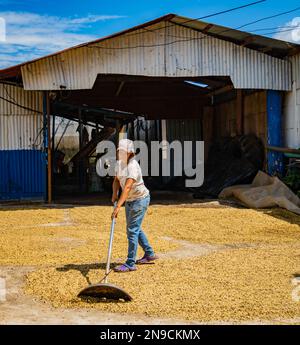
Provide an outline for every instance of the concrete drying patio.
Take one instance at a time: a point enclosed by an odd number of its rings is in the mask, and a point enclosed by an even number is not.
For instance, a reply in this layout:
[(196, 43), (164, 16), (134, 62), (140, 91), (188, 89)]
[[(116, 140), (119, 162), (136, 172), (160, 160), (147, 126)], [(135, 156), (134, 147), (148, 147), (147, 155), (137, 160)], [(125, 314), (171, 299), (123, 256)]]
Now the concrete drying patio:
[[(54, 205), (8, 206), (0, 208), (0, 276), (6, 287), (6, 296), (0, 302), (0, 324), (23, 323), (27, 324), (38, 323), (91, 324), (180, 323), (300, 323), (300, 303), (295, 292), (295, 279), (300, 273), (300, 217), (280, 209), (257, 211), (215, 202), (182, 205), (151, 205), (145, 220), (144, 228), (154, 248), (161, 258), (155, 265), (139, 266), (137, 271), (124, 274), (111, 273), (108, 279), (130, 293), (134, 299), (131, 303), (99, 303), (95, 300), (83, 301), (76, 297), (78, 292), (89, 283), (95, 283), (103, 276), (104, 272), (109, 233), (111, 206)], [(113, 265), (123, 261), (126, 255), (127, 244), (126, 239), (124, 209), (118, 218), (113, 249)]]

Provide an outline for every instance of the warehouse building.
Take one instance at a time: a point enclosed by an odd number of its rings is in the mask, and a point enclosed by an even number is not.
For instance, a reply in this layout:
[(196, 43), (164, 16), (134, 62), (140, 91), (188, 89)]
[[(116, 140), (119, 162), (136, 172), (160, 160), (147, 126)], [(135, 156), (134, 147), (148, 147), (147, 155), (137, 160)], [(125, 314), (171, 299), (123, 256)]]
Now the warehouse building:
[[(213, 143), (223, 138), (253, 135), (263, 144), (264, 156), (261, 167), (271, 174), (284, 174), (284, 152), (295, 153), (300, 146), (300, 45), (289, 43), (175, 15), (170, 14), (125, 31), (8, 68), (0, 71), (0, 200), (51, 200), (55, 194), (55, 184), (65, 185), (71, 179), (81, 192), (89, 192), (87, 174), (93, 181), (91, 161), (95, 159), (96, 146), (101, 140), (114, 137), (120, 131), (125, 129), (130, 137), (147, 141), (155, 139), (180, 140), (204, 140), (206, 157)], [(78, 122), (79, 134), (79, 151), (71, 160), (71, 167), (58, 166), (59, 158), (54, 146), (56, 116)], [(93, 128), (93, 135), (85, 142), (83, 133), (86, 126)], [(58, 169), (63, 177), (53, 178)], [(170, 184), (173, 180), (160, 182)]]

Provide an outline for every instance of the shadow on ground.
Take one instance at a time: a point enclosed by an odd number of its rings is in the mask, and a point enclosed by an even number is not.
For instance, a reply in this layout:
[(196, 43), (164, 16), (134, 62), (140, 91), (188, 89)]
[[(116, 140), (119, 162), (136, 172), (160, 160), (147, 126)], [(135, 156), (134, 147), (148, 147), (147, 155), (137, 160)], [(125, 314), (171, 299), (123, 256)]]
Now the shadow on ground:
[[(90, 270), (96, 270), (101, 269), (105, 270), (106, 266), (106, 263), (95, 263), (91, 264), (68, 264), (61, 267), (56, 268), (57, 271), (62, 272), (66, 272), (72, 270), (74, 270), (79, 271), (86, 280), (89, 285), (92, 284), (88, 276)], [(115, 266), (119, 265), (116, 263), (111, 263), (110, 265), (112, 270)], [(105, 274), (102, 275), (104, 276), (99, 278), (99, 282), (103, 277), (104, 279)]]
[[(87, 303), (123, 303), (131, 300), (132, 299), (128, 293), (123, 290), (115, 285), (103, 282), (105, 275), (101, 277), (98, 283), (94, 284), (91, 282), (88, 276), (90, 270), (101, 269), (106, 269), (106, 263), (95, 263), (93, 264), (71, 264), (65, 265), (61, 267), (56, 268), (56, 270), (62, 272), (66, 272), (72, 270), (76, 270), (80, 272), (87, 281), (87, 286), (83, 290), (78, 292), (78, 297), (83, 301)], [(110, 273), (117, 264), (112, 262)]]
[(300, 226), (300, 216), (294, 213), (284, 209), (278, 208), (275, 208), (271, 209), (264, 209), (256, 210), (263, 213), (269, 216), (275, 217), (276, 218), (290, 223), (291, 224), (295, 224)]

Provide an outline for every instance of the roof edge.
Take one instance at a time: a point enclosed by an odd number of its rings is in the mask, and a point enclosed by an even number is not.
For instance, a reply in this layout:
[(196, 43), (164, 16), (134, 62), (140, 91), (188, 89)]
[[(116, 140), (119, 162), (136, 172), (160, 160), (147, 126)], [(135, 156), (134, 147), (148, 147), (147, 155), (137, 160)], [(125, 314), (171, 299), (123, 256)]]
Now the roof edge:
[[(221, 27), (227, 30), (231, 30), (243, 34), (248, 34), (252, 36), (260, 37), (266, 40), (270, 40), (279, 41), (291, 46), (290, 53), (285, 56), (296, 54), (300, 52), (300, 45), (298, 44), (280, 40), (271, 38), (266, 36), (258, 35), (249, 33), (245, 31), (235, 30), (237, 29), (222, 26), (217, 24), (210, 23), (199, 20), (181, 16), (173, 13), (170, 13), (151, 20), (141, 24), (120, 31), (97, 39), (66, 48), (62, 50), (46, 55), (15, 65), (2, 69), (0, 69), (0, 82), (7, 79), (21, 77), (21, 67), (56, 55), (75, 49), (84, 47), (93, 44), (124, 35), (125, 34), (165, 21), (175, 24), (190, 28), (191, 29), (198, 30), (185, 24), (185, 22), (182, 23), (176, 22), (176, 18), (186, 19), (188, 21), (197, 21), (208, 25), (212, 25), (216, 27)], [(214, 34), (207, 31), (206, 34), (209, 35), (214, 36)], [(225, 38), (220, 36), (219, 39), (227, 40)], [(171, 20), (175, 18), (174, 22)]]
[(46, 58), (74, 49), (80, 48), (86, 46), (90, 44), (98, 43), (102, 41), (123, 35), (152, 25), (158, 23), (162, 21), (170, 20), (178, 15), (170, 13), (165, 15), (135, 26), (120, 31), (100, 38), (98, 39), (86, 42), (73, 46), (64, 49), (59, 51), (30, 60), (26, 61), (22, 63), (5, 68), (0, 70), (0, 76), (8, 74), (8, 76), (14, 74), (13, 72), (20, 69), (23, 66), (40, 60)]

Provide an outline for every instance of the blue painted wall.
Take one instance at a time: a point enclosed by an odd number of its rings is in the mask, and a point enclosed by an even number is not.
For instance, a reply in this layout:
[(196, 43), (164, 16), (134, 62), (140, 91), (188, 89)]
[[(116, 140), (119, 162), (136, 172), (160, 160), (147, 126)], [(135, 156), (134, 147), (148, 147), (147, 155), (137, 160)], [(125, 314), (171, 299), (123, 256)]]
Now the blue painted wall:
[[(282, 121), (282, 92), (276, 91), (271, 90), (267, 92), (267, 141), (268, 145), (272, 146), (283, 147)], [(283, 158), (283, 154), (279, 152), (272, 151), (268, 151), (267, 159), (268, 165), (268, 173), (271, 175), (282, 175), (284, 171)]]
[(2, 150), (0, 153), (0, 200), (21, 200), (25, 199), (44, 200), (46, 197), (46, 165), (45, 154), (39, 150)]

